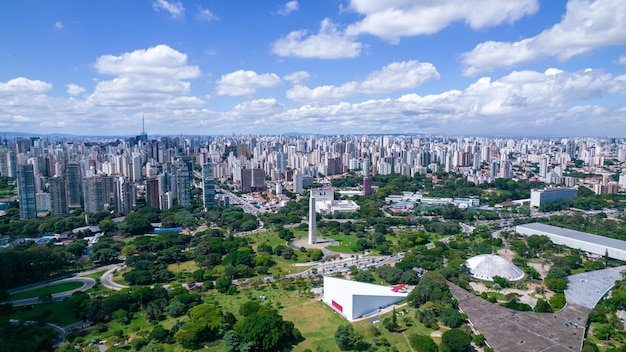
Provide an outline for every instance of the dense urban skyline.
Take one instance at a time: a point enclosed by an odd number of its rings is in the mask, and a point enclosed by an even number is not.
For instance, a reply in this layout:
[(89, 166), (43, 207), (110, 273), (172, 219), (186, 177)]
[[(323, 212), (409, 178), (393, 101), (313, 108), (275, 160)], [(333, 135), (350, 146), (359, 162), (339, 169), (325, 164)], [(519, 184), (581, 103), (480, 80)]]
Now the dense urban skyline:
[(626, 91), (626, 6), (620, 0), (586, 0), (554, 1), (520, 0), (478, 4), (452, 0), (433, 2), (352, 0), (325, 2), (283, 1), (239, 2), (164, 1), (87, 3), (76, 1), (59, 3), (37, 0), (0, 3), (0, 31), (11, 34), (0, 38), (0, 131), (38, 134), (129, 135), (140, 133), (144, 116), (148, 133), (161, 135), (274, 134), (293, 132), (330, 134), (405, 133), (522, 136), (619, 136), (626, 132), (624, 95)]

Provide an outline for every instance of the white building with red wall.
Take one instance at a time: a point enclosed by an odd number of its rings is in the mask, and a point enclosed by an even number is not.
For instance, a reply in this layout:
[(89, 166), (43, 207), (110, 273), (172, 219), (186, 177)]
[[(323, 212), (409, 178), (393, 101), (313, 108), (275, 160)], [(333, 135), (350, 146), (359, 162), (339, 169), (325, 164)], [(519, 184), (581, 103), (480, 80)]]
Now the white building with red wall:
[(408, 294), (407, 290), (398, 289), (399, 287), (384, 286), (342, 279), (330, 277), (324, 277), (324, 295), (323, 302), (325, 303), (349, 321), (353, 321), (376, 313), (388, 307), (405, 299)]

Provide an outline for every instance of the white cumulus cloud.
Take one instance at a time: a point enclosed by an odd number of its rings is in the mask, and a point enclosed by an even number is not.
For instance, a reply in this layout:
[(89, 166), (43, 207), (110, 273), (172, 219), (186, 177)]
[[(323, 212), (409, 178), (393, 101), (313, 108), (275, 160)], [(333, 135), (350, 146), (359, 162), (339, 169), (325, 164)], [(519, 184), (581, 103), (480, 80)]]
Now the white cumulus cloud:
[(197, 16), (196, 15), (197, 20), (209, 22), (218, 19), (218, 17), (209, 10), (207, 9), (199, 8), (199, 10)]
[(111, 55), (105, 55), (98, 58), (95, 64), (95, 68), (99, 73), (112, 75), (135, 74), (147, 75), (166, 76), (176, 79), (187, 79), (196, 78), (201, 75), (200, 69), (196, 66), (191, 66), (187, 64), (187, 55), (177, 51), (166, 45), (160, 45), (143, 50), (138, 50), (117, 56)]
[(224, 75), (222, 75), (220, 79), (216, 81), (217, 85), (217, 95), (243, 96), (253, 94), (257, 89), (264, 88), (273, 88), (282, 85), (282, 80), (275, 74), (271, 73), (261, 74), (251, 71), (240, 70)]
[(284, 16), (288, 15), (293, 12), (299, 9), (299, 5), (298, 1), (294, 0), (293, 0), (286, 3), (278, 10), (277, 14)]
[(169, 13), (172, 18), (183, 18), (185, 9), (180, 1), (173, 1), (169, 2), (166, 0), (155, 0), (152, 4), (154, 10), (157, 11), (163, 10)]
[(63, 23), (61, 22), (63, 21), (58, 21), (56, 22), (55, 23), (55, 28), (58, 29), (63, 29), (64, 27)]
[(623, 56), (620, 56), (616, 62), (617, 64), (626, 65), (626, 55), (621, 55)]
[(178, 104), (182, 101), (188, 101), (190, 105), (203, 103), (203, 99), (189, 97), (190, 89), (190, 83), (184, 80), (197, 78), (201, 75), (200, 68), (187, 64), (187, 55), (177, 51), (166, 45), (160, 45), (146, 49), (137, 50), (116, 56), (112, 55), (104, 55), (97, 59), (94, 66), (99, 73), (116, 76), (113, 80), (99, 81), (94, 91), (87, 99), (88, 104), (110, 106), (135, 106), (139, 108), (152, 108), (166, 104)]
[(360, 94), (369, 94), (390, 93), (397, 92), (417, 87), (429, 80), (439, 78), (439, 74), (434, 66), (430, 63), (421, 63), (415, 60), (409, 61), (395, 62), (388, 65), (377, 71), (372, 72), (363, 81), (353, 81), (345, 83), (340, 86), (327, 85), (310, 88), (300, 84), (293, 87), (287, 92), (287, 97), (292, 100), (301, 102), (312, 103), (322, 103), (341, 100)]
[(345, 32), (349, 35), (355, 35), (366, 33), (374, 35), (395, 43), (402, 37), (433, 34), (438, 32), (453, 23), (462, 21), (474, 29), (480, 29), (494, 26), (504, 23), (512, 23), (524, 16), (534, 14), (539, 8), (537, 0), (480, 1), (454, 0), (423, 1), (407, 0), (391, 0), (387, 1), (373, 0), (350, 0), (349, 8), (363, 16), (362, 20), (349, 26)]
[(40, 94), (45, 93), (52, 89), (52, 84), (38, 80), (32, 80), (22, 77), (18, 77), (5, 82), (0, 82), (0, 93), (11, 94)]
[(550, 28), (533, 37), (523, 39), (516, 42), (502, 42), (490, 41), (479, 44), (471, 51), (463, 54), (464, 75), (470, 76), (498, 68), (512, 68), (538, 61), (547, 57), (555, 57), (562, 61), (567, 60), (574, 56), (586, 53), (596, 48), (601, 47), (626, 44), (626, 7), (622, 0), (568, 0), (566, 12), (561, 21)]
[(310, 78), (310, 74), (308, 72), (304, 71), (298, 71), (291, 73), (284, 76), (283, 79), (290, 82), (295, 83), (301, 83), (305, 81)]
[(346, 35), (342, 32), (328, 19), (323, 19), (318, 34), (309, 34), (306, 30), (294, 31), (279, 39), (272, 44), (272, 51), (275, 55), (305, 58), (332, 59), (349, 58), (360, 56), (362, 48), (362, 43), (355, 41), (354, 37)]
[(80, 86), (79, 85), (70, 83), (66, 85), (68, 95), (72, 96), (76, 96), (81, 94), (85, 92), (85, 88)]

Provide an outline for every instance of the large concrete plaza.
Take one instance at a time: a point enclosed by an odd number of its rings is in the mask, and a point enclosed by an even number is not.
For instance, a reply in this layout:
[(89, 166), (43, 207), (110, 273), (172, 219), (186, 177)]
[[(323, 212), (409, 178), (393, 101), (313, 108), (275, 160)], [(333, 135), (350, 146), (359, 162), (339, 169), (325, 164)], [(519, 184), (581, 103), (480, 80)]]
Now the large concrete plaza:
[(450, 288), (459, 305), (460, 309), (465, 313), (476, 330), (485, 336), (487, 343), (496, 351), (521, 352), (544, 351), (542, 352), (581, 351), (585, 326), (590, 309), (574, 303), (568, 303), (566, 307), (556, 313), (537, 313), (516, 311), (490, 303), (449, 282)]

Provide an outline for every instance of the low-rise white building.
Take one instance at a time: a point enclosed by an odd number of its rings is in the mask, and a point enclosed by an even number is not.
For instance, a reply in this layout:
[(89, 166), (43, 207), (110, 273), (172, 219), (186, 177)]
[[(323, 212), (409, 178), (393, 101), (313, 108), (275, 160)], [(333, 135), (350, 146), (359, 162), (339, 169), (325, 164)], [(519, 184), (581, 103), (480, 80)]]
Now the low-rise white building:
[(396, 287), (384, 286), (354, 281), (324, 276), (324, 296), (323, 301), (350, 322), (360, 318), (365, 317), (378, 312), (406, 298), (409, 293)]
[(544, 189), (531, 189), (531, 197), (530, 203), (531, 207), (537, 207), (537, 208), (554, 201), (561, 201), (567, 199), (576, 199), (576, 190), (572, 188), (546, 188)]
[(582, 250), (596, 255), (603, 256), (607, 253), (610, 258), (626, 261), (626, 241), (619, 240), (611, 238), (567, 229), (540, 223), (530, 223), (516, 226), (516, 232), (525, 236), (538, 235), (546, 235), (553, 243)]

